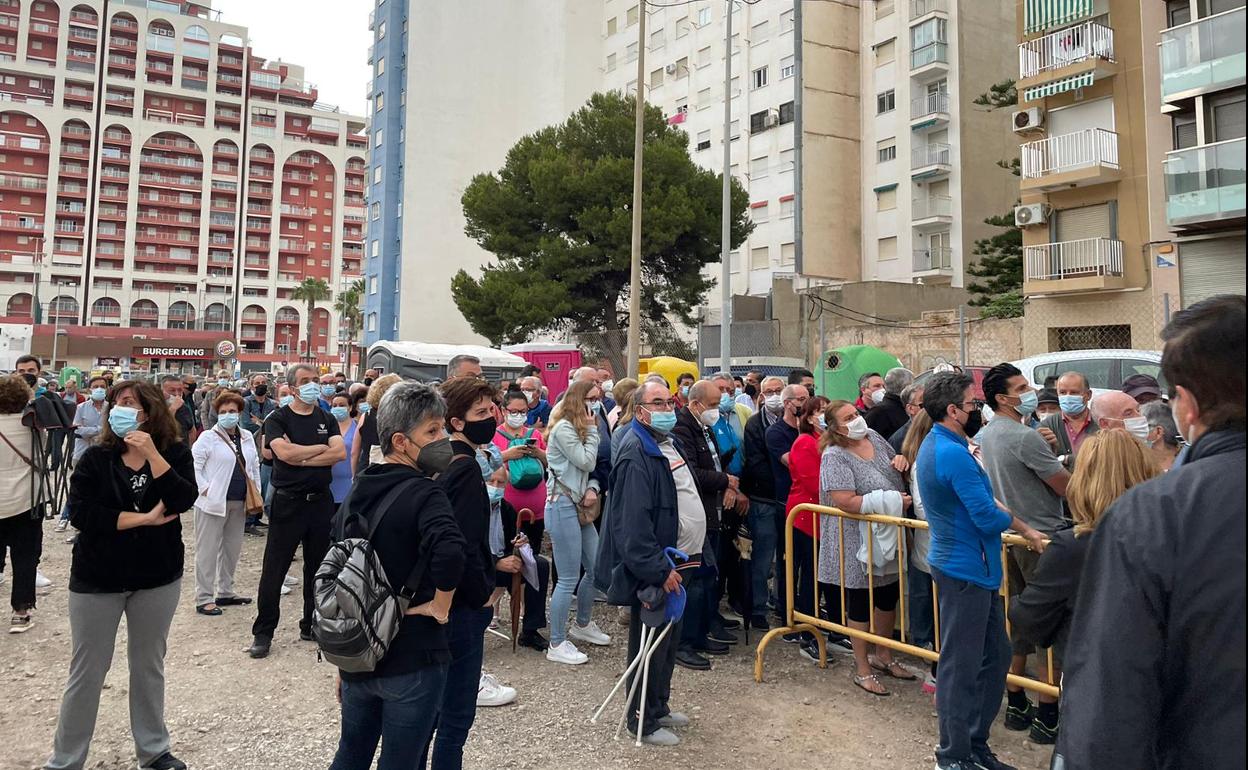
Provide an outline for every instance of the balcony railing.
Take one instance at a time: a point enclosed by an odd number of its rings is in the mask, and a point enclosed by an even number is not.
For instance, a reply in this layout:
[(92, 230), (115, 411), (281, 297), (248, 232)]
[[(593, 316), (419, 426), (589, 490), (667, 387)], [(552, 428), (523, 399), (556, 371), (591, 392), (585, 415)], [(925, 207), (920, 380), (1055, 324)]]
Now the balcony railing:
[(925, 198), (912, 199), (912, 220), (917, 220), (935, 217), (952, 217), (953, 207), (952, 197), (947, 196), (933, 196)]
[(911, 0), (910, 9), (910, 20), (912, 21), (933, 12), (941, 12), (948, 13), (948, 0)]
[(1022, 178), (1027, 179), (1039, 179), (1046, 176), (1094, 166), (1103, 166), (1115, 169), (1119, 168), (1118, 147), (1118, 135), (1114, 132), (1098, 128), (1091, 128), (1023, 144), (1021, 150)]
[(1123, 246), (1122, 241), (1105, 238), (1084, 239), (1024, 247), (1024, 261), (1027, 280), (1062, 280), (1098, 276), (1121, 276), (1123, 269)]
[(916, 249), (913, 253), (913, 271), (921, 272), (952, 269), (952, 249), (948, 247), (933, 247), (926, 249)]
[(1218, 90), (1229, 86), (1242, 85), (1245, 81), (1245, 41), (1243, 33), (1245, 24), (1246, 8), (1242, 7), (1162, 31), (1159, 47), (1163, 98), (1170, 99), (1180, 95)]
[(932, 42), (911, 51), (911, 70), (917, 69), (935, 63), (948, 63), (948, 47), (946, 42)]
[(1036, 77), (1050, 71), (1095, 58), (1114, 61), (1114, 32), (1112, 28), (1095, 22), (1086, 22), (1048, 34), (1042, 37), (1019, 44), (1019, 66), (1021, 79)]
[(1163, 165), (1166, 194), (1167, 217), (1172, 226), (1211, 222), (1245, 216), (1246, 169), (1245, 138), (1239, 138), (1219, 143), (1169, 152)]
[(946, 143), (935, 142), (912, 147), (912, 170), (934, 165), (951, 165), (951, 146)]
[(949, 110), (949, 97), (947, 92), (932, 92), (914, 98), (911, 102), (911, 119), (917, 119), (936, 114), (947, 114)]

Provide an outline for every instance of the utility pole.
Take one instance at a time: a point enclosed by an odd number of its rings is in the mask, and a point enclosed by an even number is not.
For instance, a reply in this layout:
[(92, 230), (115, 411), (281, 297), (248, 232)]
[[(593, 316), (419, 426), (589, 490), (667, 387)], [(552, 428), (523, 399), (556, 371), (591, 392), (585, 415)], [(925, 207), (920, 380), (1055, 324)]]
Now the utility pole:
[[(645, 98), (643, 90), (645, 86), (646, 20), (646, 0), (641, 0), (639, 4), (637, 76), (635, 94), (635, 132), (633, 182), (630, 285), (629, 310), (630, 315), (627, 344), (628, 375), (639, 376), (640, 341), (641, 255), (642, 185)], [(613, 307), (608, 312), (616, 312)]]
[(958, 308), (958, 318), (959, 338), (960, 358), (959, 362), (961, 367), (965, 368), (967, 364), (967, 349), (966, 326), (965, 305), (960, 304)]
[(726, 15), (724, 96), (723, 141), (721, 249), (721, 371), (731, 371), (731, 342), (732, 294), (730, 260), (731, 202), (731, 110), (732, 96), (731, 89), (732, 67), (732, 15), (734, 0), (728, 0)]

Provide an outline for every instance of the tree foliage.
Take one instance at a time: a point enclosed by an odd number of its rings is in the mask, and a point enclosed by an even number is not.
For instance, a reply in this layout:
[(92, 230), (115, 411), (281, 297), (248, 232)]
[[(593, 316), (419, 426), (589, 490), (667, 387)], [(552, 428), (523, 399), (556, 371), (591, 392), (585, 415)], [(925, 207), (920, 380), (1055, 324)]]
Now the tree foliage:
[(314, 312), (317, 303), (330, 298), (332, 292), (327, 282), (321, 278), (305, 277), (303, 281), (292, 291), (291, 298), (296, 301), (302, 301), (306, 302), (307, 314), (306, 330), (307, 338), (307, 354), (308, 360), (312, 360), (314, 353)]
[(362, 327), (363, 315), (360, 302), (364, 294), (365, 286), (363, 278), (354, 280), (345, 290), (340, 291), (334, 302), (334, 309), (338, 313), (340, 325), (346, 333), (347, 342), (346, 359), (346, 370), (350, 371), (352, 353), (360, 331)]
[[(625, 325), (630, 272), (634, 123), (634, 100), (617, 92), (596, 94), (564, 123), (521, 138), (510, 150), (500, 171), (476, 175), (462, 195), (467, 235), (498, 259), (475, 277), (461, 269), (451, 282), (453, 299), (474, 330), (495, 344), (518, 343), (541, 331), (568, 329), (617, 329)], [(687, 133), (668, 124), (658, 107), (646, 106), (644, 122), (641, 313), (645, 320), (663, 324), (670, 315), (692, 324), (691, 313), (714, 283), (703, 274), (706, 267), (719, 262), (722, 177), (697, 166), (689, 157)], [(731, 197), (731, 247), (741, 244), (753, 228), (746, 214), (748, 195), (734, 179)]]
[[(1023, 258), (1021, 230), (1015, 225), (1012, 209), (1004, 214), (985, 218), (984, 223), (1000, 229), (998, 233), (975, 242), (972, 262), (967, 268), (968, 274), (982, 280), (970, 282), (967, 289), (976, 295), (968, 303), (981, 308), (981, 317), (1013, 318), (1023, 315)], [(1017, 92), (1014, 81), (1008, 79), (989, 86), (989, 90), (974, 99), (973, 103), (993, 110), (1017, 105)], [(1020, 174), (1019, 159), (997, 160), (997, 165), (1016, 176)]]

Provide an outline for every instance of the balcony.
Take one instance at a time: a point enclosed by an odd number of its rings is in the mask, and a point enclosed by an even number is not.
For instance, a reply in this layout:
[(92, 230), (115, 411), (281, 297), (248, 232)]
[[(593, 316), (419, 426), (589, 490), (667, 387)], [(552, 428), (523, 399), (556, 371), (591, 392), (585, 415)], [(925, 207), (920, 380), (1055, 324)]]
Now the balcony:
[(1246, 64), (1244, 31), (1246, 8), (1242, 7), (1162, 31), (1159, 43), (1163, 102), (1174, 103), (1202, 94), (1244, 85)]
[(912, 200), (911, 216), (912, 224), (916, 227), (951, 224), (953, 216), (953, 199), (948, 196), (932, 196)]
[(1123, 288), (1123, 241), (1106, 238), (1090, 238), (1024, 247), (1024, 295), (1088, 291)]
[(1019, 91), (1032, 87), (1068, 78), (1089, 77), (1096, 81), (1117, 73), (1114, 50), (1114, 29), (1090, 20), (1043, 36), (1018, 45), (1020, 78), (1017, 84)]
[(1174, 230), (1196, 230), (1206, 226), (1223, 226), (1236, 221), (1242, 223), (1245, 217), (1245, 191), (1246, 175), (1245, 138), (1239, 138), (1219, 143), (1170, 152), (1163, 163), (1163, 173), (1165, 182), (1167, 220)]
[(948, 45), (944, 42), (937, 41), (926, 44), (911, 51), (911, 76), (919, 76), (935, 72), (943, 72), (948, 70)]
[(1021, 180), (1020, 187), (1022, 191), (1052, 190), (1093, 185), (1117, 181), (1119, 177), (1118, 134), (1097, 127), (1026, 143), (1021, 146)]
[(917, 130), (946, 126), (949, 122), (949, 93), (943, 92), (933, 92), (918, 96), (911, 101), (911, 130)]
[(913, 272), (917, 275), (927, 276), (936, 275), (951, 275), (953, 270), (952, 263), (952, 249), (948, 247), (933, 247), (926, 249), (916, 249), (913, 253)]
[(912, 178), (930, 178), (943, 176), (949, 174), (952, 169), (951, 159), (952, 153), (950, 144), (945, 143), (934, 142), (912, 146)]
[(910, 22), (916, 22), (932, 14), (937, 13), (948, 15), (948, 0), (911, 0), (910, 7)]

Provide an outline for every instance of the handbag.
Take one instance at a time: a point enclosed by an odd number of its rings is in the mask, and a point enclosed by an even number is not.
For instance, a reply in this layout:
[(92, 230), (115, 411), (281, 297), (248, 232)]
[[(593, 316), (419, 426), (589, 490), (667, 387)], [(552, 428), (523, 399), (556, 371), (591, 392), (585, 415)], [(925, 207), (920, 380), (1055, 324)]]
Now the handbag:
[(591, 525), (600, 517), (602, 500), (601, 495), (597, 495), (594, 503), (587, 505), (584, 501), (588, 488), (578, 501), (572, 492), (551, 469), (551, 475), (559, 489), (571, 499), (575, 500), (578, 519), (581, 526)]
[(264, 502), (262, 494), (248, 474), (242, 457), (234, 443), (228, 436), (218, 431), (224, 441), (234, 454), (239, 467), (243, 473), (246, 486), (246, 494), (244, 508), (246, 515), (255, 515), (261, 513), (264, 509)]

